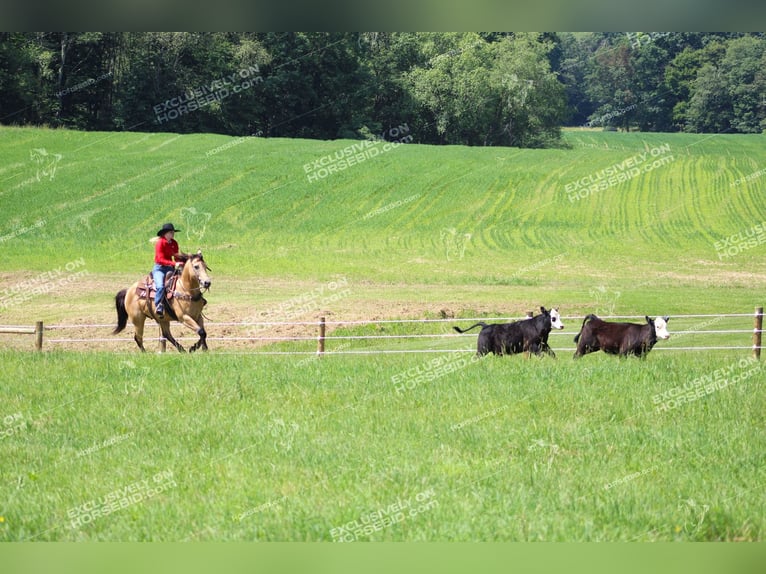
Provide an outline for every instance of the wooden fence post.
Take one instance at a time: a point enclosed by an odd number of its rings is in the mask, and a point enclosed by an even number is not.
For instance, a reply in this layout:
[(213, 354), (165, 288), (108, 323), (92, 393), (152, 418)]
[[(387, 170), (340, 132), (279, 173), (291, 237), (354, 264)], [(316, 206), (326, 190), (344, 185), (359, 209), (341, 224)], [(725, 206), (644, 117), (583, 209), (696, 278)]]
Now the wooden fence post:
[(318, 341), (317, 354), (320, 358), (324, 354), (325, 348), (325, 336), (326, 332), (325, 317), (321, 317), (319, 325), (319, 334)]
[(43, 321), (37, 321), (35, 325), (35, 347), (37, 351), (42, 351), (43, 339)]
[(754, 321), (753, 344), (753, 358), (760, 359), (762, 339), (763, 311), (763, 307), (756, 307), (755, 312)]

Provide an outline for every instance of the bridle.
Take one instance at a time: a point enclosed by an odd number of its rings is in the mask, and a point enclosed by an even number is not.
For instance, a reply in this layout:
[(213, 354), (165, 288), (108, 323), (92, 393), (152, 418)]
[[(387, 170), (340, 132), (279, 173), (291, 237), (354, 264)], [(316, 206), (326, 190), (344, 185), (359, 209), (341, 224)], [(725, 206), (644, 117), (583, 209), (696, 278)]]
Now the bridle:
[[(192, 266), (192, 271), (198, 283), (197, 288), (186, 288), (190, 293), (194, 293), (196, 290), (196, 294), (181, 293), (176, 290), (174, 293), (174, 297), (184, 300), (193, 301), (193, 302), (200, 301), (203, 297), (203, 293), (209, 291), (209, 286), (203, 288), (201, 282), (199, 279), (199, 271)], [(184, 265), (190, 264), (193, 260), (197, 260), (205, 266), (205, 270), (209, 269), (199, 253), (188, 258)]]

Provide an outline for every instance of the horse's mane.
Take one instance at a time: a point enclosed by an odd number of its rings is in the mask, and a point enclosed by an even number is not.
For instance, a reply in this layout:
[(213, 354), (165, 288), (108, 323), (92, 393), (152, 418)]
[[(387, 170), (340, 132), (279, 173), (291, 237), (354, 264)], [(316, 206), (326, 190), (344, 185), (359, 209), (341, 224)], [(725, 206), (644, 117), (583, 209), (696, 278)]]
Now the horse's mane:
[(204, 260), (202, 253), (182, 253), (180, 252), (174, 256), (175, 259), (184, 263), (184, 264), (191, 260), (198, 260), (203, 262), (208, 270), (212, 270), (210, 268)]

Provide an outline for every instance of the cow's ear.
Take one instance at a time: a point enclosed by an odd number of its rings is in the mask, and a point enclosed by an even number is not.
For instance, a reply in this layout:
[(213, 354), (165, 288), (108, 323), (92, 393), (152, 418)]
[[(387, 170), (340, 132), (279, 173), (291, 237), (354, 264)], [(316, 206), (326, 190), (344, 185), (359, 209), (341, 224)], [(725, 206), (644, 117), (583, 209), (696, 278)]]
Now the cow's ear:
[(540, 309), (543, 314), (547, 314), (547, 312), (544, 306), (541, 306)]
[(645, 318), (647, 322), (647, 323), (652, 324), (653, 324), (653, 320), (648, 316), (645, 316)]
[(669, 321), (670, 317), (668, 316), (664, 316), (663, 318), (666, 323)]

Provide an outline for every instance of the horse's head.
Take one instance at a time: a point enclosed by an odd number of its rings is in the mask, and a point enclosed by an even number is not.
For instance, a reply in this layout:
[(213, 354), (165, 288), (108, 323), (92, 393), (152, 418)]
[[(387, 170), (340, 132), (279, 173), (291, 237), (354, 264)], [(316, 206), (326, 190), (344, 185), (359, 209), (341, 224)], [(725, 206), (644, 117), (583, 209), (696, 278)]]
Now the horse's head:
[(208, 274), (209, 269), (200, 250), (195, 254), (191, 255), (187, 260), (184, 266), (184, 272), (189, 274), (195, 278), (199, 284), (201, 288), (209, 289), (211, 284), (211, 280)]

